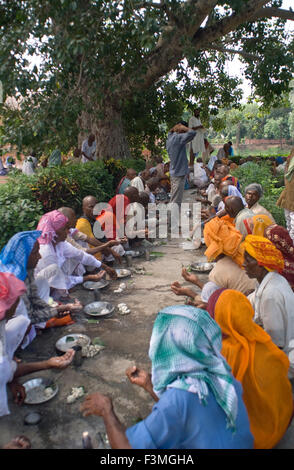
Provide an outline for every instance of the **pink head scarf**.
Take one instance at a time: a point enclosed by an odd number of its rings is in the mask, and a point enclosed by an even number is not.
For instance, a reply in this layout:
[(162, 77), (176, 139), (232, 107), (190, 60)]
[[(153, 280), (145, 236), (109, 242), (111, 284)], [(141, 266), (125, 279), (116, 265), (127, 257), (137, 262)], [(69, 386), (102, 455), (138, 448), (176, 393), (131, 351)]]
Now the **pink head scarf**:
[(0, 321), (4, 319), (6, 311), (15, 303), (18, 298), (26, 292), (26, 287), (23, 281), (20, 280), (10, 273), (4, 273), (0, 272)]
[(55, 240), (56, 234), (56, 230), (58, 230), (65, 226), (68, 222), (68, 218), (60, 212), (56, 210), (54, 210), (43, 215), (40, 220), (37, 229), (38, 230), (42, 231), (42, 235), (38, 238), (39, 244), (48, 244)]

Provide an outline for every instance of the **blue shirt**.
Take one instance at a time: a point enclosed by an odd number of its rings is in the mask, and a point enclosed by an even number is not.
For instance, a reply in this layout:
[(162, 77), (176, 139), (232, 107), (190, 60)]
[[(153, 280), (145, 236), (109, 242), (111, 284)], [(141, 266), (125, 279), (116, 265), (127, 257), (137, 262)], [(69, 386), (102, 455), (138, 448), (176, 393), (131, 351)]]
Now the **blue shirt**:
[(238, 409), (235, 434), (227, 425), (227, 418), (222, 408), (218, 405), (212, 392), (209, 394), (206, 405), (201, 404), (197, 395), (187, 391), (173, 388), (167, 389), (158, 402), (153, 408), (151, 413), (146, 419), (127, 429), (126, 435), (132, 448), (138, 449), (253, 449), (253, 437), (250, 431), (248, 415), (242, 397), (242, 385), (234, 379), (234, 383), (238, 398)]
[(185, 133), (169, 132), (166, 144), (167, 151), (170, 159), (170, 176), (180, 177), (188, 174), (188, 162), (186, 150), (186, 144), (193, 140), (197, 132), (193, 130), (189, 130), (189, 131)]

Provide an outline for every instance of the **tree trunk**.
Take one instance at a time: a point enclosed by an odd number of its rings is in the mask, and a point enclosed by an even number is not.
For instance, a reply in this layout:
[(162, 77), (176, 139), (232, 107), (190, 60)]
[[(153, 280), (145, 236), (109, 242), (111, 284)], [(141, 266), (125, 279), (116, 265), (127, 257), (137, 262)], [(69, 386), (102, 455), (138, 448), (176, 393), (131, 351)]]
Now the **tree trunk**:
[(121, 112), (114, 107), (104, 104), (104, 119), (94, 119), (93, 129), (96, 139), (96, 153), (97, 159), (105, 160), (110, 158), (119, 159), (125, 159), (131, 157), (129, 146), (125, 134), (121, 114)]
[(127, 140), (125, 135), (120, 111), (109, 105), (105, 105), (103, 112), (104, 118), (97, 119), (97, 115), (101, 116), (101, 112), (99, 108), (95, 113), (91, 114), (84, 111), (81, 114), (78, 120), (78, 126), (80, 130), (78, 137), (78, 147), (81, 148), (83, 140), (87, 138), (90, 133), (94, 133), (96, 140), (96, 153), (97, 159), (104, 160), (111, 158), (120, 159), (130, 158), (131, 156)]

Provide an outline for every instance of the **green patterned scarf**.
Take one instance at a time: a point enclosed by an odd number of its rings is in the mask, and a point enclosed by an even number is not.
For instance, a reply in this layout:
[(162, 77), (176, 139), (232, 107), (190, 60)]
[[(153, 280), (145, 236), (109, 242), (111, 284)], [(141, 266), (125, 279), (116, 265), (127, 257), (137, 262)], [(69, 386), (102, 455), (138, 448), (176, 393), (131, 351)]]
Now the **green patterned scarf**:
[(152, 380), (155, 393), (159, 396), (168, 388), (179, 388), (197, 394), (201, 403), (205, 404), (210, 389), (213, 393), (217, 402), (225, 412), (228, 422), (228, 426), (235, 430), (235, 425), (238, 406), (238, 400), (234, 385), (230, 367), (220, 353), (222, 345), (221, 332), (219, 327), (206, 311), (186, 305), (178, 305), (164, 308), (158, 315), (154, 325), (150, 343), (149, 356), (152, 362)]

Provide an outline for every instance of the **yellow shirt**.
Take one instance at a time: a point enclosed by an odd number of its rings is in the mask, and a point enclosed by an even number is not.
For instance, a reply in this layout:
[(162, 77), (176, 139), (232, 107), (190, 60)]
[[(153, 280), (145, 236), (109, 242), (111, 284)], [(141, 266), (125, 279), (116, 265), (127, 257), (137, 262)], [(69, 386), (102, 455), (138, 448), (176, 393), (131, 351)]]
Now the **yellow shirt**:
[[(94, 236), (90, 222), (86, 219), (84, 218), (80, 218), (77, 220), (76, 227), (78, 230), (86, 235), (90, 238), (95, 238)], [(93, 255), (94, 257), (100, 261), (102, 260), (102, 253), (100, 252), (96, 253), (98, 254)], [(96, 248), (93, 246), (89, 245), (90, 248)]]

